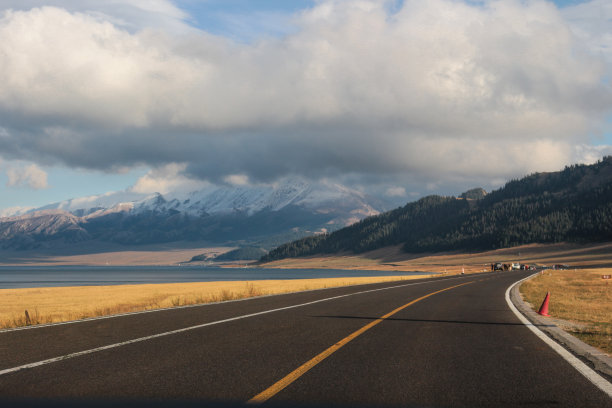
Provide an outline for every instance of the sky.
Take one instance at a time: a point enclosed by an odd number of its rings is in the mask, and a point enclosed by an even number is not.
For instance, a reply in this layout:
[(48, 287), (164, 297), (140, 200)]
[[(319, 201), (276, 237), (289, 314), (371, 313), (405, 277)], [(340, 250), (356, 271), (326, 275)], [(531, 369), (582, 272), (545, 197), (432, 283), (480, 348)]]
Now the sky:
[(371, 194), (406, 202), (431, 193), (454, 195), (473, 187), (498, 188), (510, 179), (541, 171), (557, 171), (572, 163), (592, 163), (612, 152), (612, 3), (607, 0), (576, 1), (376, 0), (0, 0), (0, 210), (2, 214), (72, 198), (117, 191), (145, 193), (195, 190), (211, 184), (236, 185), (271, 184), (287, 176), (332, 180)]

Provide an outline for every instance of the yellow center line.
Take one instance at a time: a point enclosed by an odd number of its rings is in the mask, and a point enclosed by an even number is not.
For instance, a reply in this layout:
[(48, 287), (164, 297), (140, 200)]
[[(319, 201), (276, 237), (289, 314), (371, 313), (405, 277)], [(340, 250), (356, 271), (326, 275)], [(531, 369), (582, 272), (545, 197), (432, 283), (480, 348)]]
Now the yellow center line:
[(427, 294), (408, 303), (390, 312), (371, 322), (333, 345), (310, 360), (302, 365), (268, 388), (247, 401), (248, 404), (262, 404), (285, 388), (322, 361), (352, 340), (383, 321), (402, 310), (420, 301), (436, 294), (469, 284), (474, 283), (474, 281), (453, 286)]

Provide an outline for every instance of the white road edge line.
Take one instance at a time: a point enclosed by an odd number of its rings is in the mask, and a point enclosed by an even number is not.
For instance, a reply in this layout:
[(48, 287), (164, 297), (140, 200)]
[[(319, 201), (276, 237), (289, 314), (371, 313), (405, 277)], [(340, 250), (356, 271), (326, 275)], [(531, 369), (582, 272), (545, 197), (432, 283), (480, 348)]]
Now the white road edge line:
[(448, 279), (423, 282), (416, 282), (400, 285), (362, 291), (321, 299), (305, 303), (273, 309), (263, 311), (221, 320), (183, 328), (134, 339), (95, 348), (73, 353), (19, 366), (2, 370), (0, 370), (0, 376), (16, 372), (22, 370), (41, 366), (88, 354), (111, 349), (127, 345), (167, 336), (197, 329), (205, 327), (257, 316), (290, 309), (302, 307), (331, 300), (362, 294), (423, 284), (449, 281), (447, 280), (465, 279), (465, 277), (458, 277)]
[(612, 398), (612, 384), (605, 379), (568, 351), (549, 337), (526, 318), (514, 305), (510, 299), (510, 292), (513, 287), (528, 279), (533, 275), (520, 280), (509, 286), (505, 293), (505, 300), (512, 311), (527, 328), (528, 328), (538, 337), (561, 356), (581, 374), (610, 397)]

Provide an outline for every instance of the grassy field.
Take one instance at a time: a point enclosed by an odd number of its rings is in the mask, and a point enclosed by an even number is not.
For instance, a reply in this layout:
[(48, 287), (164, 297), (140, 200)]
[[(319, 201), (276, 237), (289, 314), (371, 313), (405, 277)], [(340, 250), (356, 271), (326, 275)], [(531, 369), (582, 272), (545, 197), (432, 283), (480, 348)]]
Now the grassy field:
[(537, 311), (544, 299), (547, 292), (550, 292), (549, 313), (552, 318), (562, 319), (567, 322), (557, 322), (560, 326), (583, 341), (600, 349), (608, 354), (612, 354), (612, 282), (601, 279), (601, 275), (612, 275), (612, 268), (595, 269), (545, 270), (540, 276), (525, 282), (521, 286), (520, 291), (524, 299)]
[[(137, 311), (238, 299), (256, 296), (351, 285), (423, 278), (427, 276), (413, 276), (362, 277), (344, 278), (284, 280), (267, 280), (248, 282), (215, 282), (102, 286), (15, 289), (0, 289), (0, 328), (7, 328), (35, 324), (58, 322)], [(28, 310), (29, 320), (25, 317)]]
[(465, 268), (466, 273), (477, 272), (488, 270), (492, 262), (502, 262), (506, 263), (517, 262), (532, 264), (564, 264), (594, 267), (612, 267), (612, 243), (605, 243), (584, 245), (560, 243), (562, 244), (534, 244), (475, 253), (455, 252), (428, 254), (409, 254), (402, 252), (401, 247), (390, 247), (361, 254), (349, 254), (296, 258), (280, 260), (260, 265), (267, 268), (325, 268), (412, 271), (439, 272), (457, 273), (461, 268)]

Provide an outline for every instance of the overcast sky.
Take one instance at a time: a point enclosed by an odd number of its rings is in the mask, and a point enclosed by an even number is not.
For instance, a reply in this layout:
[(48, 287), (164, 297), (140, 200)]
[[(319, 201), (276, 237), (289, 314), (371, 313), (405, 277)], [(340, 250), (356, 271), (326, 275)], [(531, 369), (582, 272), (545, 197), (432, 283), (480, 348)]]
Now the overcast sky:
[(289, 175), (333, 179), (364, 191), (408, 201), (430, 193), (457, 194), (470, 187), (497, 188), (507, 180), (537, 171), (556, 171), (571, 163), (591, 163), (612, 151), (612, 3), (606, 0), (580, 1), (337, 0), (297, 1), (271, 0), (0, 0), (0, 208), (37, 206), (69, 198), (120, 190), (148, 192), (198, 188), (209, 183), (249, 184), (268, 183)]

